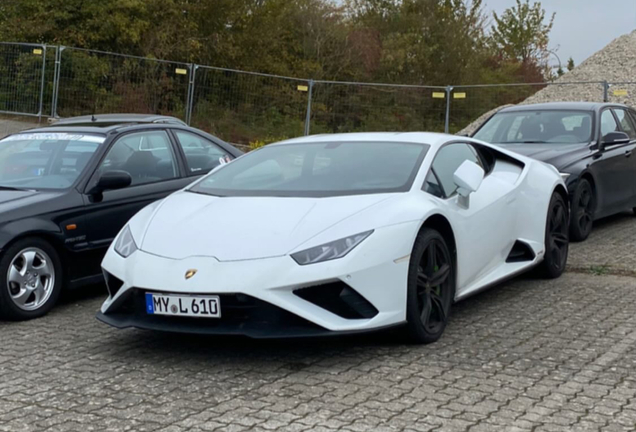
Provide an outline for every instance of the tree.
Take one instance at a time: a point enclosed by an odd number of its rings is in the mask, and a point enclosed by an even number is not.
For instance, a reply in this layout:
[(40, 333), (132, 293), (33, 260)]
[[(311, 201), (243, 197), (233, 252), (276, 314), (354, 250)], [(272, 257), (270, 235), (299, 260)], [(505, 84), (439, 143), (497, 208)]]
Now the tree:
[(567, 69), (568, 71), (572, 71), (575, 67), (575, 65), (574, 61), (572, 57), (570, 57), (567, 62)]
[(514, 59), (524, 63), (533, 63), (539, 66), (546, 66), (548, 52), (549, 34), (553, 25), (555, 14), (552, 15), (549, 21), (545, 22), (546, 14), (540, 2), (536, 2), (530, 5), (530, 0), (516, 0), (516, 6), (507, 9), (500, 15), (493, 13), (495, 24), (492, 29), (491, 39), (495, 47), (508, 59)]

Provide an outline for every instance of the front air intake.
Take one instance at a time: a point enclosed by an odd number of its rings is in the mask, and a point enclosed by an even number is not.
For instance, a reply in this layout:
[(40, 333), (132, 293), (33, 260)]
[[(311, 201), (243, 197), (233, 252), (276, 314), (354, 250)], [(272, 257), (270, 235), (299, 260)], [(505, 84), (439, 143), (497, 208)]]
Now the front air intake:
[(123, 281), (115, 277), (115, 276), (104, 270), (103, 272), (108, 291), (112, 299), (123, 286)]
[(332, 283), (294, 290), (294, 294), (305, 300), (318, 306), (334, 314), (347, 319), (368, 319), (373, 317), (378, 314), (378, 310), (367, 300), (355, 290), (343, 282), (340, 281)]

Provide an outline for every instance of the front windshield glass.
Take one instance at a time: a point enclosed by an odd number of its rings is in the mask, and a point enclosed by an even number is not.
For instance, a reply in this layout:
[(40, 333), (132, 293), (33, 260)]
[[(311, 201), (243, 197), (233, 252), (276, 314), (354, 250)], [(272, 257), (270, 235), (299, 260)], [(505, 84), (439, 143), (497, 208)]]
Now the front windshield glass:
[(580, 111), (552, 110), (523, 110), (525, 111), (505, 112), (499, 113), (490, 118), (473, 137), (486, 142), (503, 144), (510, 143), (586, 143), (591, 141), (592, 129), (592, 112)]
[(271, 145), (243, 156), (213, 172), (192, 187), (190, 191), (219, 196), (271, 196), (294, 197), (321, 197), (378, 193), (401, 192), (409, 190), (428, 147), (427, 145), (410, 143), (362, 142), (324, 142), (315, 143)]
[(64, 189), (70, 187), (75, 181), (101, 143), (106, 139), (102, 136), (68, 133), (44, 133), (33, 132), (16, 134), (0, 140), (0, 188), (37, 189)]

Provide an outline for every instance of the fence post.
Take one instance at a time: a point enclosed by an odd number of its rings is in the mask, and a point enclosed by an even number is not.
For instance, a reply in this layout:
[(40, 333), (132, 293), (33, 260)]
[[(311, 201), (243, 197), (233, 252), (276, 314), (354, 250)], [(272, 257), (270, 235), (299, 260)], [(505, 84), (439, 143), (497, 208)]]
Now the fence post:
[(454, 87), (450, 86), (446, 86), (446, 105), (445, 124), (445, 128), (444, 132), (449, 134), (450, 113), (451, 93)]
[(610, 87), (609, 83), (605, 80), (603, 82), (603, 102), (609, 102), (609, 87)]
[(190, 64), (189, 66), (190, 70), (190, 74), (187, 93), (186, 107), (185, 118), (186, 124), (190, 125), (193, 107), (194, 99), (194, 88), (195, 84), (196, 70), (200, 67), (196, 64)]
[(42, 68), (41, 72), (40, 95), (39, 105), (38, 118), (38, 122), (40, 124), (43, 113), (43, 109), (44, 99), (43, 101), (44, 93), (45, 83), (46, 61), (47, 49), (46, 45), (42, 45)]
[(312, 96), (314, 84), (314, 80), (310, 79), (308, 84), (308, 99), (307, 104), (305, 124), (304, 133), (305, 136), (309, 135), (310, 129), (311, 114)]
[(63, 46), (57, 46), (56, 49), (55, 67), (54, 72), (54, 79), (52, 101), (52, 117), (57, 119), (57, 110), (59, 91), (60, 71), (61, 67), (62, 51), (66, 48)]

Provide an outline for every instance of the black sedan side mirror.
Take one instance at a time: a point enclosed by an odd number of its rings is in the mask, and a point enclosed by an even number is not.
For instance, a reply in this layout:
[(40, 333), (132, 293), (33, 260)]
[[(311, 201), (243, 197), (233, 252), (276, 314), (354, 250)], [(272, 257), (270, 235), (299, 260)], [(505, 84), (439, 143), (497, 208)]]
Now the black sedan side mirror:
[(104, 172), (100, 177), (98, 181), (95, 185), (88, 193), (92, 195), (100, 194), (106, 190), (111, 190), (124, 188), (130, 185), (133, 180), (128, 172), (115, 170)]
[(611, 132), (602, 137), (601, 144), (602, 148), (613, 145), (622, 144), (626, 144), (631, 141), (630, 137), (624, 132), (616, 131), (615, 132)]

